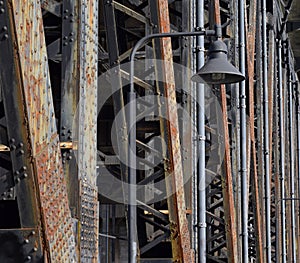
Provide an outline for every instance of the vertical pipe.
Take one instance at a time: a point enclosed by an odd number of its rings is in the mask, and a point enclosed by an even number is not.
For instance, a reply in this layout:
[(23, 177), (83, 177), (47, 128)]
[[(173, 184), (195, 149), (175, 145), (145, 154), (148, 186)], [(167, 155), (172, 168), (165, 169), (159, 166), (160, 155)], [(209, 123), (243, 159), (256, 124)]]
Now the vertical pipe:
[(285, 205), (285, 201), (283, 200), (285, 196), (285, 187), (284, 183), (285, 177), (285, 149), (284, 122), (283, 101), (283, 97), (282, 74), (282, 42), (280, 38), (278, 41), (278, 78), (279, 100), (279, 120), (280, 132), (279, 130), (280, 136), (280, 186), (281, 190), (280, 193), (281, 211), (280, 215), (281, 219), (281, 244), (282, 248), (281, 261), (282, 263), (286, 263), (286, 238)]
[(263, 63), (263, 95), (264, 129), (264, 161), (265, 167), (264, 165), (265, 179), (265, 212), (266, 244), (266, 261), (269, 263), (271, 262), (271, 202), (270, 198), (271, 192), (270, 186), (271, 182), (270, 177), (270, 170), (269, 147), (269, 122), (268, 99), (268, 82), (267, 59), (267, 35), (266, 22), (267, 24), (266, 15), (266, 0), (262, 0), (262, 43), (263, 59), (262, 57)]
[(128, 144), (129, 142), (128, 151), (128, 216), (128, 263), (135, 263), (137, 255), (136, 229), (137, 220), (136, 215), (137, 217), (136, 204), (136, 194), (135, 190), (136, 178), (136, 161), (135, 157), (136, 147), (136, 131), (135, 127), (136, 123), (136, 96), (134, 88), (134, 62), (135, 50), (133, 49), (131, 54), (130, 61), (130, 89), (128, 94), (129, 108), (129, 113), (127, 117), (128, 121)]
[[(206, 203), (205, 180), (205, 111), (204, 113), (205, 105), (205, 93), (204, 84), (197, 84), (198, 118), (198, 134), (199, 132), (198, 147), (199, 158), (198, 167), (198, 185), (199, 189), (198, 196), (198, 236), (199, 240), (198, 251), (198, 263), (206, 263)], [(203, 66), (204, 62), (204, 36), (197, 36), (197, 46), (198, 50), (197, 57), (197, 67), (199, 68)], [(198, 0), (197, 3), (197, 22), (196, 26), (200, 28), (204, 28), (204, 0)]]
[(296, 248), (295, 227), (295, 184), (294, 157), (294, 140), (293, 135), (294, 137), (293, 130), (293, 92), (292, 87), (290, 62), (288, 44), (287, 47), (287, 65), (288, 83), (289, 105), (289, 148), (290, 154), (289, 152), (290, 159), (289, 157), (290, 163), (290, 187), (291, 209), (291, 236), (292, 240), (291, 244), (292, 250), (292, 261), (290, 262), (296, 262)]
[[(193, 145), (193, 179), (192, 183), (193, 195), (193, 200), (192, 213), (193, 217), (192, 226), (194, 226), (192, 233), (192, 247), (195, 252), (195, 262), (199, 263), (199, 245), (198, 247), (199, 239), (198, 234), (199, 230), (198, 225), (198, 211), (199, 209), (198, 204), (199, 192), (199, 188), (198, 181), (199, 183), (198, 166), (198, 152), (199, 154), (198, 140), (193, 139)], [(197, 127), (198, 123), (198, 111), (197, 90), (198, 86), (197, 83), (192, 83), (192, 87), (191, 91), (192, 97), (197, 99), (192, 99), (192, 105), (191, 109), (192, 113), (192, 118), (195, 126)], [(196, 6), (198, 2), (197, 0), (192, 0), (190, 8), (191, 15), (191, 19), (190, 24), (191, 24), (191, 28), (195, 28), (197, 24), (197, 11)], [(192, 72), (197, 72), (197, 53), (192, 51), (191, 56), (191, 68)], [(198, 134), (198, 128), (193, 130), (193, 138), (197, 138)], [(192, 46), (197, 46), (196, 38), (192, 38)]]
[[(112, 224), (111, 231), (112, 235), (116, 235), (116, 205), (114, 204), (111, 205), (112, 211)], [(114, 239), (112, 239), (111, 244), (111, 262), (115, 262), (116, 260), (115, 246), (116, 240)]]
[[(297, 174), (298, 186), (297, 184), (298, 190), (298, 195), (297, 197), (299, 200), (300, 196), (300, 126), (299, 128), (300, 122), (300, 98), (298, 82), (296, 82), (294, 83), (295, 87), (296, 97), (297, 120), (296, 124), (297, 128)], [(299, 248), (300, 236), (300, 231), (299, 226), (300, 228), (299, 221), (299, 216), (298, 218), (298, 241), (297, 239), (298, 247), (298, 259), (300, 254)], [(298, 204), (298, 212), (300, 209), (300, 204)]]
[[(241, 124), (240, 128), (241, 144), (241, 198), (242, 220), (242, 263), (248, 263), (248, 191), (247, 168), (247, 136), (246, 105), (246, 98), (245, 81), (240, 82), (240, 112)], [(245, 5), (244, 0), (239, 0), (239, 32), (240, 70), (243, 75), (245, 75), (245, 15), (244, 11)]]
[(137, 255), (137, 250), (136, 229), (137, 225), (136, 196), (136, 150), (136, 95), (134, 89), (134, 84), (133, 79), (134, 75), (134, 64), (132, 61), (131, 65), (130, 78), (130, 89), (129, 96), (128, 100), (130, 101), (128, 119), (128, 124), (129, 136), (128, 140), (129, 144), (128, 151), (128, 263), (136, 263)]

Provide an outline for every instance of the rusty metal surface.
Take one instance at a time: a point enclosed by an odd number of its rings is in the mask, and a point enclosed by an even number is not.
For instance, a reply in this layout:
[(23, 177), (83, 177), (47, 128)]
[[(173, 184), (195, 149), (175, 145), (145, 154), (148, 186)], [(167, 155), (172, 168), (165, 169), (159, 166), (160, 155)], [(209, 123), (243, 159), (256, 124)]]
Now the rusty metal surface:
[(46, 245), (48, 252), (49, 259), (53, 262), (60, 262), (64, 261), (75, 262), (75, 253), (74, 251), (75, 243), (73, 231), (73, 224), (69, 208), (67, 196), (66, 185), (62, 169), (60, 147), (56, 127), (49, 75), (41, 9), (40, 2), (31, 1), (27, 1), (23, 3), (19, 1), (12, 1), (12, 9), (13, 17), (16, 33), (16, 40), (19, 57), (21, 79), (24, 96), (24, 102), (28, 131), (28, 139), (31, 145), (32, 162), (34, 167), (34, 177), (37, 183), (38, 199), (42, 210), (41, 217)]
[[(225, 227), (226, 231), (227, 255), (229, 262), (238, 262), (238, 244), (237, 235), (236, 216), (236, 212), (234, 200), (233, 181), (231, 168), (230, 151), (230, 146), (228, 125), (227, 106), (227, 102), (226, 89), (225, 85), (220, 85), (221, 101), (223, 126), (224, 132), (224, 139), (225, 149), (223, 165), (225, 166), (222, 185), (224, 213), (226, 222)], [(214, 6), (215, 24), (221, 24), (220, 9), (220, 5), (219, 1), (214, 1)]]
[(97, 113), (97, 84), (98, 42), (98, 1), (94, 1), (82, 0), (80, 6), (81, 6), (80, 15), (80, 29), (81, 33), (80, 50), (80, 87), (79, 96), (78, 115), (79, 121), (78, 154), (77, 161), (78, 159), (79, 179), (85, 179), (93, 185), (96, 183), (96, 155)]
[[(164, 124), (164, 120), (161, 120), (161, 131), (164, 136), (167, 143), (167, 155), (170, 161), (166, 164), (166, 176), (172, 176), (171, 185), (166, 185), (167, 191), (174, 192), (168, 199), (169, 214), (169, 218), (171, 226), (171, 237), (173, 257), (173, 261), (184, 262), (194, 262), (194, 258), (190, 242), (190, 236), (186, 214), (185, 196), (184, 191), (183, 176), (182, 159), (179, 138), (179, 131), (177, 109), (175, 89), (172, 52), (171, 40), (168, 38), (164, 38), (160, 40), (160, 54), (156, 54), (163, 60), (163, 64), (162, 68), (164, 77), (164, 86), (162, 91), (167, 100), (166, 112), (166, 116), (168, 116), (168, 122)], [(156, 4), (157, 12), (158, 26), (159, 32), (170, 32), (169, 9), (167, 0), (158, 0)]]
[(52, 142), (46, 146), (43, 151), (39, 152), (35, 158), (37, 177), (38, 182), (41, 206), (41, 210), (43, 217), (45, 235), (49, 244), (49, 251), (50, 257), (53, 262), (75, 262), (75, 239), (73, 225), (73, 220), (70, 212), (67, 193), (67, 189), (64, 176), (61, 162), (60, 149), (58, 142), (58, 137), (54, 135)]
[(81, 204), (80, 202), (81, 216), (81, 234), (80, 232), (81, 262), (98, 262), (98, 224), (99, 219), (98, 202), (98, 190), (96, 186), (83, 181), (81, 181), (80, 188)]
[(230, 262), (238, 262), (238, 252), (237, 235), (236, 231), (237, 231), (235, 220), (236, 222), (236, 214), (234, 200), (233, 182), (231, 170), (230, 149), (230, 145), (229, 138), (227, 110), (226, 93), (225, 85), (221, 85), (221, 100), (223, 117), (225, 148), (224, 164), (225, 166), (225, 173), (223, 176), (223, 189), (224, 209), (226, 224), (225, 226), (226, 230), (227, 249), (228, 249), (227, 255)]
[(85, 206), (81, 208), (80, 220), (81, 226), (80, 254), (81, 256), (81, 262), (97, 262), (98, 256), (98, 234), (98, 219), (98, 206), (96, 186), (97, 172), (97, 105), (98, 49), (98, 1), (81, 0), (79, 5), (80, 7), (80, 29), (79, 60), (80, 68), (78, 117), (78, 150), (77, 154), (78, 170), (78, 178), (80, 182), (80, 187), (82, 191), (80, 204)]
[(257, 5), (256, 0), (251, 1), (249, 8), (249, 16), (245, 21), (246, 38), (247, 58), (248, 79), (249, 99), (249, 123), (251, 146), (251, 161), (253, 162), (253, 166), (252, 175), (254, 184), (253, 187), (253, 192), (255, 203), (255, 209), (254, 213), (255, 215), (256, 233), (257, 233), (256, 237), (257, 257), (258, 262), (263, 263), (263, 254), (262, 229), (260, 217), (261, 209), (261, 205), (259, 195), (259, 187), (257, 165), (257, 154), (255, 134), (255, 123), (254, 119), (255, 115), (254, 106), (255, 108), (254, 97), (254, 75), (255, 51), (256, 21)]

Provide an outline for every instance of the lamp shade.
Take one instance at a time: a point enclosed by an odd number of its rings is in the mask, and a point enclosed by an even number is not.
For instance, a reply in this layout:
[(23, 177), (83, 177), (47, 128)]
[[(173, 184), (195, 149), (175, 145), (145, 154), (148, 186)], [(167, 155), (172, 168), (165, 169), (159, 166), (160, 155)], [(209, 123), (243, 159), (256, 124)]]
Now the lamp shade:
[(244, 75), (227, 60), (227, 48), (224, 42), (220, 40), (215, 40), (211, 45), (209, 49), (209, 56), (208, 60), (200, 70), (196, 74), (192, 76), (192, 81), (203, 83), (212, 84), (226, 84), (238, 82), (242, 81), (245, 79)]

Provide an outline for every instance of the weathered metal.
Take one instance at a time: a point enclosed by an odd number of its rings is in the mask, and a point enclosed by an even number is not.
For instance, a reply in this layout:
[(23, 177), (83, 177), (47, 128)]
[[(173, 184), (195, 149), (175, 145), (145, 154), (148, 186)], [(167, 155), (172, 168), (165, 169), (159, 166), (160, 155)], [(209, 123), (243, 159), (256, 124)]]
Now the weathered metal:
[(78, 17), (80, 17), (80, 22), (79, 29), (80, 33), (79, 54), (79, 101), (77, 110), (78, 138), (77, 165), (78, 163), (78, 175), (80, 194), (79, 206), (81, 210), (80, 217), (80, 254), (81, 262), (97, 262), (98, 258), (98, 229), (99, 225), (98, 202), (98, 193), (96, 185), (97, 175), (97, 118), (98, 70), (98, 1), (81, 0), (78, 5), (80, 6)]
[[(19, 159), (15, 167), (22, 162), (24, 163), (21, 169), (16, 170), (17, 174), (16, 183), (20, 182), (22, 178), (29, 183), (17, 187), (16, 192), (20, 201), (20, 216), (23, 228), (32, 226), (40, 228), (39, 237), (44, 241), (42, 249), (45, 259), (53, 262), (64, 261), (75, 262), (75, 239), (72, 220), (68, 203), (66, 185), (62, 168), (60, 148), (56, 127), (48, 67), (41, 8), (40, 2), (36, 3), (29, 1), (22, 3), (18, 1), (12, 1), (6, 11), (10, 14), (11, 22), (9, 36), (16, 42), (9, 47), (13, 69), (10, 81), (15, 84), (15, 98), (6, 97), (6, 102), (12, 102), (16, 107), (13, 112), (6, 112), (11, 118), (11, 114), (17, 114), (15, 121), (20, 119), (19, 128), (9, 125), (9, 129), (19, 138), (11, 138), (11, 147), (16, 149), (16, 157), (12, 156), (12, 159)], [(31, 207), (27, 207), (26, 203), (30, 203)], [(24, 142), (18, 140), (23, 138)], [(24, 210), (26, 206), (28, 211)], [(13, 147), (16, 142), (17, 146)]]
[[(236, 214), (234, 202), (233, 180), (232, 177), (230, 155), (230, 149), (229, 136), (228, 125), (227, 104), (226, 89), (225, 85), (220, 85), (220, 95), (221, 99), (222, 115), (225, 151), (224, 154), (224, 167), (223, 171), (224, 171), (222, 183), (223, 195), (223, 199), (224, 213), (226, 222), (225, 227), (226, 231), (227, 253), (228, 260), (231, 262), (238, 262), (238, 252), (236, 226)], [(220, 9), (220, 5), (219, 1), (214, 1), (214, 9), (215, 23), (219, 25), (221, 24)]]
[(254, 77), (255, 55), (256, 20), (257, 14), (257, 4), (256, 0), (251, 1), (249, 9), (249, 17), (246, 16), (245, 24), (246, 38), (247, 60), (247, 68), (249, 96), (249, 123), (251, 146), (251, 160), (253, 163), (253, 168), (251, 178), (253, 175), (253, 184), (254, 182), (252, 193), (254, 195), (255, 205), (255, 209), (254, 213), (255, 217), (256, 235), (257, 260), (261, 263), (263, 262), (263, 252), (262, 229), (260, 217), (261, 209), (261, 204), (259, 196), (259, 187), (257, 167), (257, 160), (255, 132), (255, 103), (254, 90), (255, 86)]
[[(157, 58), (163, 59), (162, 68), (156, 70), (162, 70), (164, 81), (163, 87), (160, 87), (159, 92), (164, 95), (167, 100), (166, 113), (161, 116), (168, 115), (168, 121), (161, 119), (161, 131), (167, 143), (167, 149), (164, 150), (169, 161), (165, 165), (166, 172), (165, 177), (172, 176), (172, 185), (166, 185), (168, 194), (173, 193), (168, 199), (169, 217), (171, 225), (171, 234), (172, 252), (173, 260), (180, 262), (194, 262), (193, 253), (191, 249), (189, 229), (186, 214), (186, 210), (184, 189), (181, 151), (179, 143), (179, 131), (177, 110), (174, 77), (171, 40), (168, 38), (164, 38), (159, 41), (154, 41)], [(151, 1), (150, 6), (152, 18), (152, 22), (157, 25), (157, 30), (162, 33), (170, 32), (170, 23), (169, 16), (168, 1), (160, 0), (155, 3)]]

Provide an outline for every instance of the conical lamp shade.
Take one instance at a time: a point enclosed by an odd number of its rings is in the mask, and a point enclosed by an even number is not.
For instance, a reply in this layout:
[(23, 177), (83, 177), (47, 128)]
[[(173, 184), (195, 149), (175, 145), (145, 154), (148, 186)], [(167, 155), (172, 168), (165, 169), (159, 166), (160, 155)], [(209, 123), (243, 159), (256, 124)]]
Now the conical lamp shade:
[(227, 57), (227, 48), (224, 42), (218, 40), (213, 42), (210, 48), (209, 53), (209, 58), (205, 65), (192, 77), (192, 81), (203, 83), (212, 84), (225, 84), (239, 82), (245, 79), (242, 73), (230, 63), (228, 62)]

